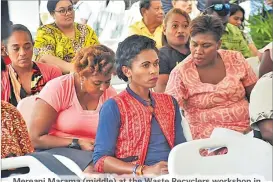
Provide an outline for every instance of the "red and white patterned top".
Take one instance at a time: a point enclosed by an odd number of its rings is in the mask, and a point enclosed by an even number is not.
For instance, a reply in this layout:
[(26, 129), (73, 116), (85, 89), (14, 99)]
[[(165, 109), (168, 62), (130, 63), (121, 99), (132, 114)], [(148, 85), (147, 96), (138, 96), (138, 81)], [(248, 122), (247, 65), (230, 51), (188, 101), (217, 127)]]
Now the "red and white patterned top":
[(226, 75), (223, 80), (217, 84), (203, 83), (201, 81), (196, 67), (190, 55), (182, 62), (174, 68), (170, 75), (169, 81), (166, 88), (166, 92), (176, 98), (180, 107), (185, 111), (185, 117), (189, 123), (193, 139), (209, 138), (214, 128), (218, 127), (231, 129), (240, 132), (244, 132), (249, 126), (249, 104), (246, 98), (245, 86), (246, 87), (256, 83), (257, 78), (254, 72), (241, 53), (235, 51), (223, 50), (217, 50), (224, 63), (226, 70)]

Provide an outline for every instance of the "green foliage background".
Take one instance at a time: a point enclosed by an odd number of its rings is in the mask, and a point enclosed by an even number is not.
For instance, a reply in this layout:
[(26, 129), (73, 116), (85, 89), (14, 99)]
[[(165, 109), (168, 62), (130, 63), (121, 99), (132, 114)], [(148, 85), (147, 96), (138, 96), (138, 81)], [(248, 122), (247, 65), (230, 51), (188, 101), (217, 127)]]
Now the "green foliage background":
[(267, 45), (269, 43), (273, 41), (273, 37), (272, 33), (273, 29), (273, 15), (272, 13), (264, 12), (263, 14), (250, 16), (248, 21), (250, 29), (250, 34), (257, 48), (260, 49)]

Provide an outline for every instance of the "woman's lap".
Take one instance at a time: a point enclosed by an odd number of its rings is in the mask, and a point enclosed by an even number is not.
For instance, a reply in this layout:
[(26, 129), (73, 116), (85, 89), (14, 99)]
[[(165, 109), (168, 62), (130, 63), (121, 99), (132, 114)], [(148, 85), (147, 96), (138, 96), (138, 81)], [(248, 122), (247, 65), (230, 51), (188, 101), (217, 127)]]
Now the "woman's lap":
[[(92, 158), (93, 152), (91, 151), (86, 151), (69, 148), (51, 148), (53, 149), (45, 150), (42, 152), (47, 152), (52, 154), (64, 156), (70, 159), (76, 163), (83, 172), (87, 166), (91, 163), (92, 163)], [(39, 152), (39, 151), (40, 150), (36, 151)]]

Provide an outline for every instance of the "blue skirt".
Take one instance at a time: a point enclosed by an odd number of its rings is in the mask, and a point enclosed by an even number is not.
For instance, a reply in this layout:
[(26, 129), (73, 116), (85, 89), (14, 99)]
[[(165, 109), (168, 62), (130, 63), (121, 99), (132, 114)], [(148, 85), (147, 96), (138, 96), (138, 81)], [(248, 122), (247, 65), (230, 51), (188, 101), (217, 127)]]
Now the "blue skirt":
[[(63, 147), (65, 148), (54, 148), (47, 150), (43, 150), (43, 152), (47, 152), (53, 154), (64, 156), (70, 159), (76, 163), (80, 168), (83, 172), (85, 169), (85, 168), (89, 166), (92, 162), (93, 151), (92, 153), (92, 151), (76, 150), (78, 149), (67, 148)], [(37, 152), (40, 150), (36, 150)]]

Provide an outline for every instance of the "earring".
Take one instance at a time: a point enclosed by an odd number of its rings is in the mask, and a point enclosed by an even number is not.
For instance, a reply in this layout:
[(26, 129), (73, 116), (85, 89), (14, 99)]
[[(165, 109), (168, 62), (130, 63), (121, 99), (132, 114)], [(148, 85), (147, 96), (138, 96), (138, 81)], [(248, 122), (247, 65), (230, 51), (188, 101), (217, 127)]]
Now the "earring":
[(80, 85), (81, 90), (83, 90), (83, 82), (81, 78)]

